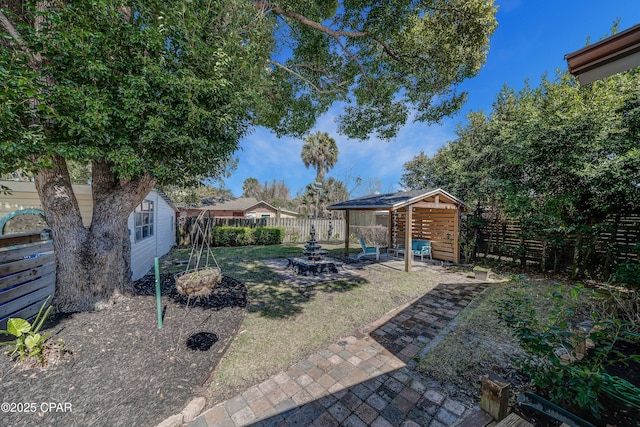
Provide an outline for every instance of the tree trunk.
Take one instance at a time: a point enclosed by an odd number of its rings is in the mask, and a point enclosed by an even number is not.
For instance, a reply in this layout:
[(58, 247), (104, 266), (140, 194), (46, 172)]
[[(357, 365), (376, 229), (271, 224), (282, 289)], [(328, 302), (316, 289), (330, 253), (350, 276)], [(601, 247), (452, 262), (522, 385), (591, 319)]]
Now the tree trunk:
[(582, 237), (582, 233), (583, 232), (579, 231), (576, 238), (574, 245), (573, 263), (572, 270), (572, 279), (577, 279), (580, 275), (580, 263), (581, 253)]
[(88, 229), (84, 227), (75, 195), (72, 188), (65, 160), (56, 155), (51, 169), (41, 171), (36, 176), (36, 185), (47, 222), (51, 228), (57, 265), (54, 305), (59, 312), (85, 311), (99, 309), (114, 302), (118, 296), (125, 294), (131, 289), (130, 242), (127, 227), (128, 216), (152, 188), (155, 180), (148, 176), (133, 180), (118, 180), (111, 171), (108, 163), (94, 163), (92, 184), (93, 210), (91, 225)]

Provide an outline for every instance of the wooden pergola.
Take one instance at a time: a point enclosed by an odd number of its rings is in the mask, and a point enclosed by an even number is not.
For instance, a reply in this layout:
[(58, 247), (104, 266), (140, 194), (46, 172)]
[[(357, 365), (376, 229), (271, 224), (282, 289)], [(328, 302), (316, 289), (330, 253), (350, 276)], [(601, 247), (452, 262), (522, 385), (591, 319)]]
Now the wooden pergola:
[[(427, 240), (431, 241), (433, 259), (459, 263), (459, 253), (460, 214), (465, 210), (465, 205), (459, 200), (442, 189), (432, 189), (430, 190), (416, 190), (394, 193), (368, 196), (346, 201), (329, 206), (328, 209), (345, 211), (346, 231), (350, 226), (350, 211), (388, 211), (388, 248), (394, 248), (401, 246), (411, 248), (413, 239)], [(414, 258), (409, 251), (405, 251), (405, 271), (411, 271), (411, 264)], [(345, 255), (349, 255), (349, 232), (345, 236)]]

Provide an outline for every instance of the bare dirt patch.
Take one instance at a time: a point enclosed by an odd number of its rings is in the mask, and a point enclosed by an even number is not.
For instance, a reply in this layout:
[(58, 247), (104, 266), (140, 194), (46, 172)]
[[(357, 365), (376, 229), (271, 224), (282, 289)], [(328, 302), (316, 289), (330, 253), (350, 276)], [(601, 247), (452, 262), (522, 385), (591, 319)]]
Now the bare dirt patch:
[(179, 413), (190, 400), (205, 393), (211, 373), (223, 356), (230, 342), (236, 335), (246, 313), (247, 292), (243, 283), (225, 276), (210, 296), (191, 301), (189, 310), (185, 311), (187, 297), (176, 293), (173, 275), (162, 275), (163, 328), (158, 330), (154, 277), (149, 275), (135, 284), (136, 294), (105, 310), (52, 316), (44, 330), (51, 332), (51, 340), (63, 339), (72, 354), (69, 360), (60, 362), (45, 369), (21, 369), (5, 356), (0, 357), (0, 384), (3, 402), (14, 403), (13, 412), (2, 413), (1, 425), (6, 426), (153, 426), (175, 413)]

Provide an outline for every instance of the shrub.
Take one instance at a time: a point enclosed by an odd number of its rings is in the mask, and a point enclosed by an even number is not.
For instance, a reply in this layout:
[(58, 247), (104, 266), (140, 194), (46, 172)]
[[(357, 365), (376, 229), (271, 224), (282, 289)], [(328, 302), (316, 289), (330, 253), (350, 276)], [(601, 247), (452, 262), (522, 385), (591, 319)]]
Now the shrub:
[[(549, 399), (559, 405), (572, 405), (590, 410), (597, 418), (603, 406), (598, 400), (601, 392), (620, 398), (612, 386), (619, 378), (609, 376), (604, 368), (610, 364), (635, 359), (640, 356), (626, 356), (615, 349), (616, 343), (621, 340), (637, 341), (640, 337), (634, 330), (634, 324), (596, 311), (590, 313), (590, 331), (581, 330), (577, 325), (581, 318), (577, 313), (584, 304), (585, 297), (593, 298), (593, 292), (578, 285), (571, 288), (568, 293), (562, 291), (559, 285), (549, 296), (549, 316), (543, 316), (538, 313), (540, 309), (534, 306), (531, 297), (522, 290), (515, 291), (506, 299), (499, 301), (496, 312), (500, 321), (510, 328), (526, 353), (524, 357), (516, 360), (522, 371), (529, 375), (534, 386), (546, 393)], [(584, 352), (588, 338), (595, 346), (588, 352)]]
[(281, 227), (258, 227), (253, 230), (253, 239), (256, 245), (266, 245), (279, 244), (283, 241), (285, 234), (285, 229)]
[(632, 288), (640, 288), (640, 263), (636, 263), (628, 261), (618, 267), (612, 276), (611, 280), (613, 283), (621, 285)]
[(42, 335), (39, 332), (51, 311), (52, 307), (50, 306), (42, 313), (50, 298), (48, 297), (43, 304), (34, 320), (33, 324), (24, 319), (18, 318), (10, 318), (7, 323), (7, 330), (0, 330), (0, 334), (15, 336), (15, 340), (0, 343), (2, 345), (13, 346), (13, 350), (9, 351), (10, 356), (22, 359), (29, 357), (35, 357), (39, 360), (41, 364), (45, 364), (45, 357), (43, 353), (44, 346), (49, 336), (49, 333)]
[(255, 228), (243, 227), (213, 227), (213, 246), (243, 246), (255, 244), (263, 245), (276, 244), (281, 244), (284, 237), (284, 229), (279, 227), (259, 227)]

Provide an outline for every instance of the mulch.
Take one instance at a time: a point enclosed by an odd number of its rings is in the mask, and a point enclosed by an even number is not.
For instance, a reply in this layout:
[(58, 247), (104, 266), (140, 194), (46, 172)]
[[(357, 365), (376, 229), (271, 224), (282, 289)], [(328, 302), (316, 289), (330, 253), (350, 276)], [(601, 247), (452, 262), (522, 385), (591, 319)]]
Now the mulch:
[(207, 382), (239, 329), (246, 313), (247, 291), (243, 283), (225, 276), (208, 297), (192, 298), (187, 309), (187, 297), (176, 292), (173, 274), (161, 277), (163, 326), (158, 329), (154, 276), (149, 275), (134, 284), (135, 294), (104, 310), (52, 316), (43, 332), (51, 332), (51, 341), (63, 340), (71, 354), (45, 369), (17, 367), (5, 354), (0, 355), (0, 387), (3, 404), (0, 425), (6, 426), (154, 426), (173, 414), (179, 413), (194, 397), (205, 395)]

